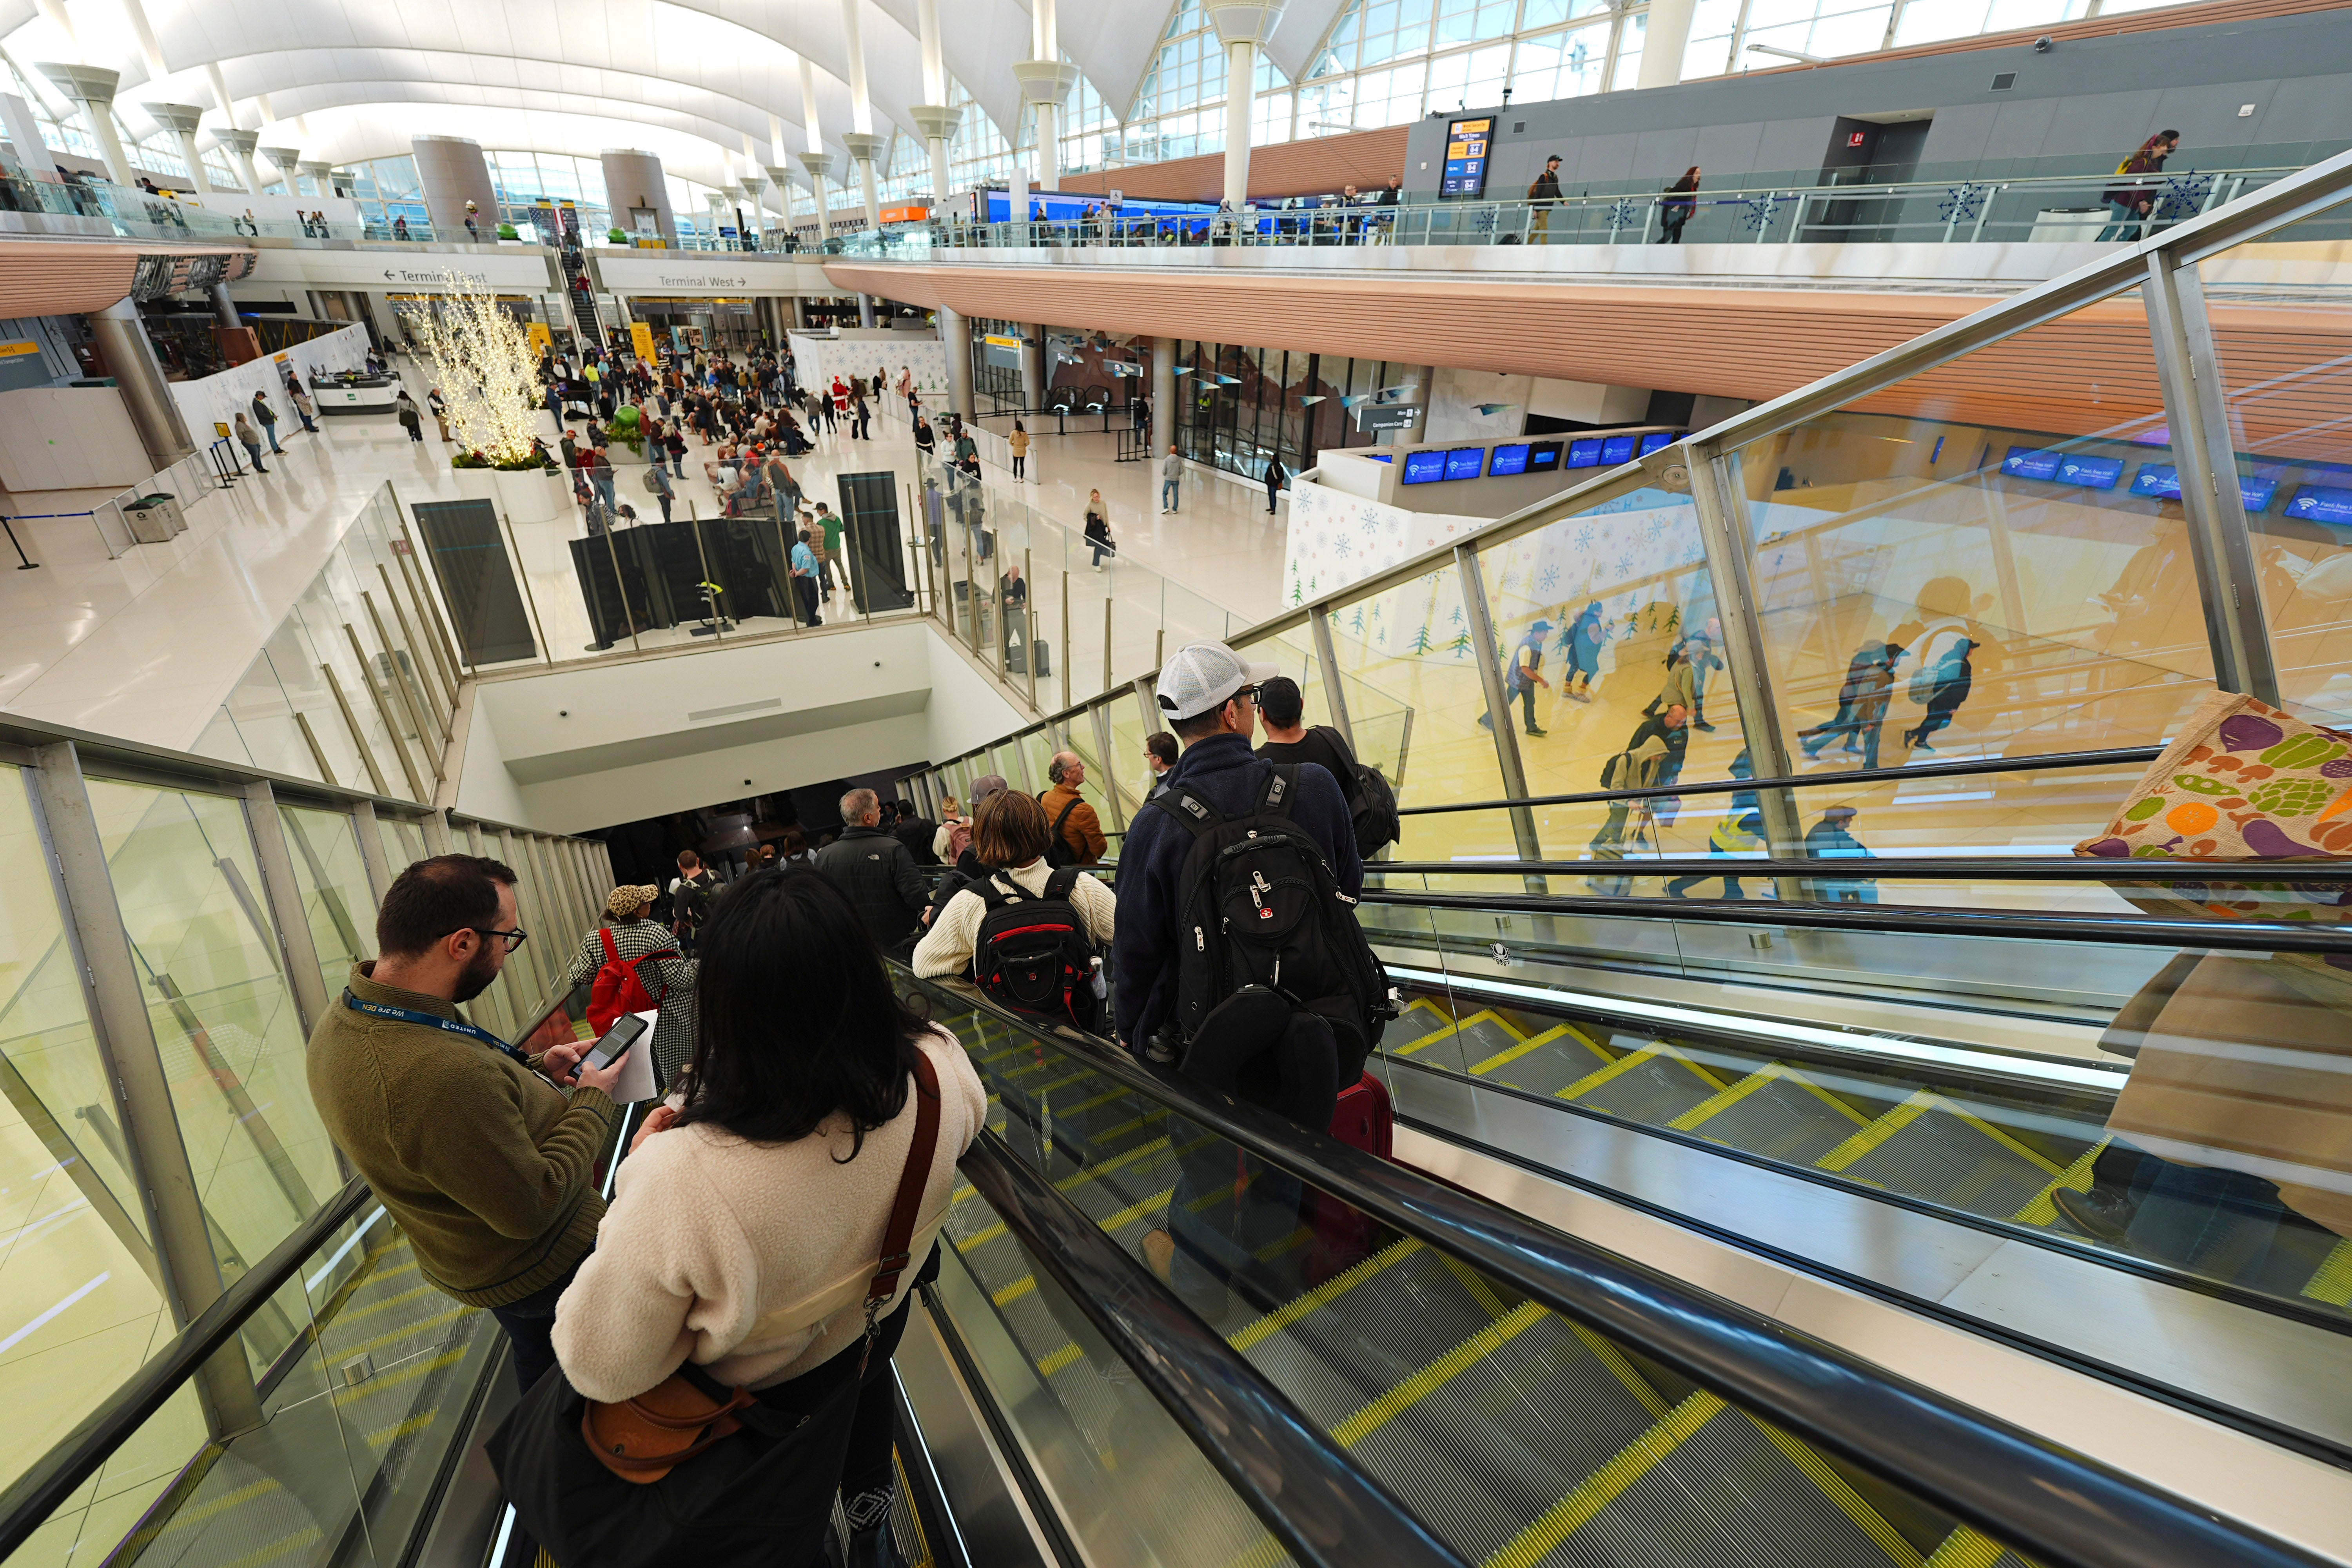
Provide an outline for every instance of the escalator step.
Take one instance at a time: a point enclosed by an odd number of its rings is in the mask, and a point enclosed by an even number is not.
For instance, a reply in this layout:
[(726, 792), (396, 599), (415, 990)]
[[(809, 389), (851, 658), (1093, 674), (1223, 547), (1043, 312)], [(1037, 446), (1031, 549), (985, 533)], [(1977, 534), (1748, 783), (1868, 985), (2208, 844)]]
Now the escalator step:
[(1338, 1422), (1355, 1413), (1495, 1321), (1496, 1314), (1475, 1300), (1438, 1254), (1416, 1242), (1401, 1242), (1232, 1335), (1232, 1343), (1307, 1412), (1325, 1423)]
[(1819, 1159), (1817, 1168), (1968, 1212), (2006, 1219), (2021, 1211), (2046, 1190), (2063, 1170), (1933, 1090), (1922, 1089)]
[(1792, 1069), (1775, 1064), (1738, 1082), (1668, 1122), (1668, 1127), (1767, 1158), (1806, 1163), (1817, 1161), (1853, 1136), (1868, 1119), (1822, 1091)]
[(1695, 1568), (1757, 1568), (1772, 1563), (1796, 1567), (1916, 1568), (1920, 1556), (1855, 1498), (1832, 1499), (1790, 1459), (1758, 1424), (1705, 1392), (1693, 1394), (1486, 1561), (1486, 1568), (1591, 1568), (1628, 1563), (1675, 1563)]
[(1391, 1055), (1418, 1058), (1426, 1064), (1454, 1072), (1465, 1072), (1472, 1063), (1482, 1062), (1523, 1044), (1527, 1036), (1492, 1010), (1481, 1010), (1463, 1017), (1457, 1024), (1430, 1031), (1399, 1046), (1389, 1042), (1384, 1032), (1383, 1046)]
[(1702, 1068), (1675, 1054), (1672, 1048), (1661, 1042), (1630, 1054), (1559, 1091), (1556, 1097), (1646, 1125), (1663, 1125), (1717, 1094), (1725, 1086)]
[(1612, 1059), (1576, 1026), (1563, 1024), (1469, 1066), (1469, 1075), (1534, 1094), (1553, 1095), (1609, 1065)]
[(1620, 1356), (1605, 1362), (1560, 1319), (1528, 1302), (1332, 1428), (1336, 1436), (1412, 1510), (1472, 1562), (1482, 1561), (1508, 1543), (1523, 1526), (1651, 1426), (1664, 1404)]

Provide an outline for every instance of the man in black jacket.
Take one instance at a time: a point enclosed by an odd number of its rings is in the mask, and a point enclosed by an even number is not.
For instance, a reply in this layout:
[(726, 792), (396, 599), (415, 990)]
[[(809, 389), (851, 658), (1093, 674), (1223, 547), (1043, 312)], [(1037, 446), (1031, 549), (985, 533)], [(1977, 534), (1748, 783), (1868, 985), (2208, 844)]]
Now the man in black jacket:
[(907, 847), (879, 826), (879, 801), (874, 790), (856, 788), (841, 797), (840, 807), (845, 828), (839, 839), (816, 853), (814, 867), (844, 893), (877, 944), (887, 952), (899, 952), (911, 935), (927, 901), (927, 888)]
[(1548, 224), (1551, 206), (1560, 199), (1562, 195), (1558, 174), (1561, 160), (1556, 153), (1547, 159), (1544, 170), (1529, 186), (1526, 195), (1533, 212), (1528, 243), (1548, 243)]
[(908, 850), (919, 866), (934, 866), (940, 863), (932, 847), (938, 824), (922, 816), (914, 801), (901, 799), (896, 803), (897, 811), (891, 832)]

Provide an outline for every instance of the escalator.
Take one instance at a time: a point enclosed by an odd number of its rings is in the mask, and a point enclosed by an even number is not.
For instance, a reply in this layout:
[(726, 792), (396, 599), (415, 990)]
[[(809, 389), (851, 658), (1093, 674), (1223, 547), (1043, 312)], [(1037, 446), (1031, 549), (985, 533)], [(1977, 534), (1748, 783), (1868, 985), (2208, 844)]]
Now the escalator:
[[(990, 1134), (966, 1156), (940, 1258), (896, 1362), (901, 1397), (896, 1541), (909, 1564), (1357, 1566), (1366, 1561), (1500, 1568), (1620, 1563), (1871, 1564), (2305, 1563), (2321, 1561), (1874, 1368), (1863, 1360), (1475, 1197), (1195, 1090), (1094, 1041), (1041, 1034), (963, 991), (899, 974), (974, 1056), (991, 1096)], [(424, 1286), (400, 1233), (356, 1182), (252, 1270), (5, 1496), (5, 1557), (10, 1563), (513, 1565), (540, 1561), (501, 1508), (479, 1446), (513, 1401), (504, 1342), (488, 1319)], [(261, 1362), (252, 1329), (273, 1307), (301, 1329), (257, 1373), (261, 1423), (205, 1442), (190, 1408), (208, 1361)], [(1231, 1267), (1163, 1285), (1140, 1255), (1181, 1191), (1178, 1228)], [(569, 1012), (550, 1012), (522, 1037), (573, 1032)], [(139, 1472), (162, 1478), (151, 1492), (122, 1488)]]

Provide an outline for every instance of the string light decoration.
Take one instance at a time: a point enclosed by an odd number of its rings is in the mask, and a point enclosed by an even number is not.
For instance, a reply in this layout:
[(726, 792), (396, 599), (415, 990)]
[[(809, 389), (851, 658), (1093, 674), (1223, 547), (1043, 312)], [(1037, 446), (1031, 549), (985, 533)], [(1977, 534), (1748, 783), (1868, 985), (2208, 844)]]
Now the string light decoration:
[(432, 364), (446, 405), (446, 418), (458, 452), (452, 466), (520, 469), (541, 466), (533, 447), (537, 419), (536, 376), (537, 355), (523, 327), (488, 288), (465, 274), (451, 270), (441, 273), (442, 298), (404, 306), (408, 332)]

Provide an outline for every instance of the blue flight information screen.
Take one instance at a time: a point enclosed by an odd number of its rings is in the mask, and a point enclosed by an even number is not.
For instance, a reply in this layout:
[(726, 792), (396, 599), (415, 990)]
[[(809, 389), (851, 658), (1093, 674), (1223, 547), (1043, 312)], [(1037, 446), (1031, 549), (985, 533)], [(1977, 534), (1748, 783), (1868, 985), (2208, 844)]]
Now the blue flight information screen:
[(2124, 459), (2117, 458), (2108, 458), (2066, 453), (2060, 458), (2055, 479), (2060, 483), (2097, 489), (2112, 489), (2119, 480), (2123, 470)]
[(2323, 522), (2339, 526), (2352, 527), (2352, 489), (2306, 485), (2298, 489), (2284, 509), (2284, 515), (2289, 518)]
[(1529, 449), (1528, 444), (1498, 445), (1493, 449), (1487, 470), (1488, 477), (1503, 477), (1519, 475), (1527, 472)]
[(1476, 479), (1483, 473), (1487, 451), (1483, 447), (1451, 448), (1445, 455), (1444, 478), (1449, 480)]
[(1404, 484), (1418, 484), (1441, 480), (1446, 477), (1446, 454), (1444, 450), (1412, 451), (1406, 454), (1402, 480)]
[(2012, 447), (2009, 448), (2001, 465), (2002, 473), (2011, 477), (2047, 480), (2055, 479), (2061, 454), (2053, 451)]
[[(2175, 465), (2144, 464), (2137, 469), (2129, 490), (2132, 495), (2162, 500), (2176, 500), (2181, 497), (2181, 483)], [(2242, 475), (2239, 479), (2243, 508), (2249, 514), (2267, 511), (2281, 482), (2274, 479)]]
[(1557, 441), (1534, 443), (1530, 446), (1527, 467), (1528, 472), (1554, 471), (1560, 467), (1563, 454), (1563, 444)]
[(1614, 466), (1633, 460), (1638, 442), (1637, 437), (1632, 435), (1609, 437), (1603, 440), (1600, 462), (1604, 466)]
[(1568, 447), (1567, 467), (1572, 468), (1598, 466), (1601, 458), (1602, 441), (1599, 438), (1571, 441)]
[(1672, 432), (1654, 432), (1642, 437), (1638, 455), (1646, 456), (1672, 445), (1678, 437)]
[(1475, 199), (1484, 195), (1495, 120), (1491, 117), (1453, 121), (1449, 125), (1441, 193), (1442, 198)]

